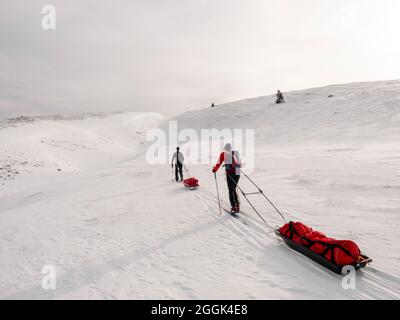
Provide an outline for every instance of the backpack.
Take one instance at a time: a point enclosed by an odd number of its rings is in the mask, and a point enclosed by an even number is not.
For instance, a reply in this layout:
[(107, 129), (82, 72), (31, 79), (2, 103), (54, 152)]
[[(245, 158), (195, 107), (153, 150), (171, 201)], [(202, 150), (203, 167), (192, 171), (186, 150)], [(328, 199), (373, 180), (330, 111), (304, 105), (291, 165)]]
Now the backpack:
[(241, 167), (240, 163), (239, 162), (234, 153), (236, 152), (232, 150), (232, 164), (227, 164), (225, 160), (225, 169), (227, 173), (234, 173), (236, 169)]

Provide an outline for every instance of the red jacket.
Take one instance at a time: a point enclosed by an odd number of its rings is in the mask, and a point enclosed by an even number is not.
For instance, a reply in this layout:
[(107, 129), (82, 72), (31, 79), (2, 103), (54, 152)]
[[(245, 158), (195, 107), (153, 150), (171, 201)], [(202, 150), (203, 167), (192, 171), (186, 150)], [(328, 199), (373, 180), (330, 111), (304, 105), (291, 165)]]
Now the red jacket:
[(214, 167), (213, 170), (214, 173), (217, 172), (221, 165), (225, 162), (225, 166), (227, 174), (228, 173), (234, 173), (235, 171), (240, 165), (238, 161), (234, 155), (229, 156), (229, 154), (225, 152), (222, 152), (219, 157), (218, 161)]

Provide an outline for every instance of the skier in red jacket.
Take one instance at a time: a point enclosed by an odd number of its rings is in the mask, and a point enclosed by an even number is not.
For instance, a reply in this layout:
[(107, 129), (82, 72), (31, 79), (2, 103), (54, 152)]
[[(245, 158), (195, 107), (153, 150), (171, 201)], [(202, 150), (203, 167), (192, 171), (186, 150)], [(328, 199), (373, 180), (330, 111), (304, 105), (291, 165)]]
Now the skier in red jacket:
[(223, 152), (220, 155), (217, 164), (213, 168), (212, 172), (216, 173), (222, 164), (223, 162), (225, 168), (228, 188), (229, 192), (229, 198), (231, 205), (231, 213), (240, 213), (240, 204), (239, 197), (237, 191), (237, 187), (240, 177), (240, 160), (238, 151), (233, 151), (230, 142), (225, 145)]

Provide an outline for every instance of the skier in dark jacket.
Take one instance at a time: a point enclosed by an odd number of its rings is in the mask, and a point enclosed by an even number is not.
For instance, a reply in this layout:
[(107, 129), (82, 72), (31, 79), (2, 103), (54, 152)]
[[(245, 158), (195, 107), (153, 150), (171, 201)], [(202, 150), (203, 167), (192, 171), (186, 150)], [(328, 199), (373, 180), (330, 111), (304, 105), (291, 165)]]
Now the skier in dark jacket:
[(223, 152), (220, 155), (217, 164), (213, 168), (212, 172), (216, 173), (222, 164), (223, 162), (225, 168), (228, 188), (229, 192), (229, 198), (231, 206), (231, 213), (240, 213), (240, 202), (237, 190), (237, 186), (240, 179), (240, 159), (238, 151), (233, 151), (230, 142), (225, 145)]
[(281, 91), (279, 89), (276, 95), (277, 100), (276, 101), (277, 104), (283, 103), (285, 102), (284, 97)]
[(173, 168), (175, 163), (175, 178), (176, 182), (183, 181), (183, 169), (184, 157), (182, 153), (181, 154), (180, 149), (178, 146), (172, 158), (171, 165)]

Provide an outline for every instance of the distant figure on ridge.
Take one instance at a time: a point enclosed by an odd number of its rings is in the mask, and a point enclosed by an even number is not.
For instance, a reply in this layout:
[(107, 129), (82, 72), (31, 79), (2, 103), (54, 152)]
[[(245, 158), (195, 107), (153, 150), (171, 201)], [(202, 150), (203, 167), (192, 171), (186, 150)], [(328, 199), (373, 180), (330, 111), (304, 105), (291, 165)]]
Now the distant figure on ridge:
[(211, 105), (211, 108), (214, 108), (215, 106), (215, 104), (213, 102)]
[(284, 103), (285, 103), (284, 97), (281, 91), (279, 89), (276, 95), (277, 100), (276, 101), (277, 104)]

